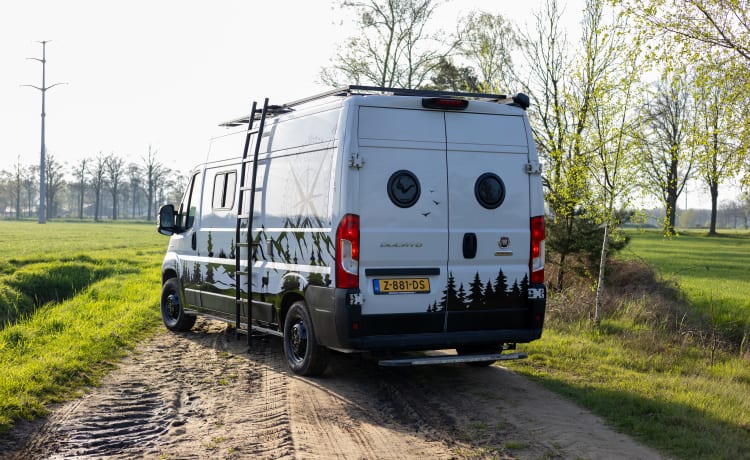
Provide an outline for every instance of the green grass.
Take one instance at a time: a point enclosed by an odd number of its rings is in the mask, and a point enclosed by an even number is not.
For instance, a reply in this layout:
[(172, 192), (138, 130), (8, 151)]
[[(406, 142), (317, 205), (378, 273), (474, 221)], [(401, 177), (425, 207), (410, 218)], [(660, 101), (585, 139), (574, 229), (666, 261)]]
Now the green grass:
[(0, 432), (7, 430), (18, 418), (30, 419), (45, 414), (47, 405), (74, 397), (81, 388), (95, 383), (126, 350), (155, 329), (159, 322), (160, 265), (167, 241), (155, 231), (154, 225), (73, 223), (38, 223), (0, 221), (0, 251), (7, 256), (0, 263), (0, 389)]
[[(609, 288), (605, 303), (604, 318), (597, 328), (587, 317), (593, 309), (592, 280), (581, 280), (567, 292), (549, 292), (547, 322), (542, 339), (522, 346), (529, 354), (529, 360), (512, 363), (511, 367), (598, 414), (614, 427), (675, 458), (729, 459), (746, 458), (750, 449), (750, 354), (736, 342), (737, 325), (747, 320), (747, 266), (750, 238), (746, 235), (718, 238), (708, 238), (695, 234), (664, 241), (659, 233), (633, 233), (630, 248), (608, 277)], [(718, 326), (732, 329), (718, 347), (712, 338)], [(661, 283), (648, 276), (649, 267), (645, 259), (669, 280)], [(714, 322), (706, 323), (704, 314), (710, 313), (708, 298), (713, 298)], [(675, 294), (671, 288), (675, 283), (684, 292)]]
[(681, 232), (679, 236), (667, 240), (658, 231), (646, 231), (631, 234), (633, 238), (627, 253), (643, 259), (657, 268), (664, 277), (675, 280), (691, 304), (711, 322), (724, 335), (738, 343), (750, 330), (750, 232), (731, 232), (718, 237), (706, 237), (705, 233), (693, 232)]

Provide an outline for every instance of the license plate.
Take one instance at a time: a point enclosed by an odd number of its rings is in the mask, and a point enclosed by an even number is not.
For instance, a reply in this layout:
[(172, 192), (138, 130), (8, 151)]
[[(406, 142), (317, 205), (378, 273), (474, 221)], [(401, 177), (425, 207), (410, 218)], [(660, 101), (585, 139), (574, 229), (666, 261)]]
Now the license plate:
[(396, 279), (373, 279), (374, 294), (388, 294), (411, 293), (430, 293), (430, 285), (429, 278), (400, 278)]

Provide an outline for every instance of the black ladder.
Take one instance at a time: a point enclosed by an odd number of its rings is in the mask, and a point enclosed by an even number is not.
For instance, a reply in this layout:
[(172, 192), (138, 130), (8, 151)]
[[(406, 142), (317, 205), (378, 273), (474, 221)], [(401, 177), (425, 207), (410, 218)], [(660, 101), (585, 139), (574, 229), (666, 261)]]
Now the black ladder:
[[(241, 327), (241, 316), (242, 308), (245, 304), (247, 308), (247, 342), (250, 346), (252, 331), (252, 304), (253, 294), (252, 269), (255, 250), (260, 243), (255, 241), (253, 235), (255, 203), (256, 193), (263, 190), (256, 187), (259, 154), (266, 117), (269, 111), (268, 98), (265, 98), (262, 109), (257, 109), (257, 102), (253, 102), (249, 119), (242, 159), (240, 174), (240, 192), (235, 237), (235, 295), (236, 309), (235, 328), (238, 338)], [(244, 204), (246, 192), (249, 192), (249, 206), (246, 212)], [(255, 145), (250, 156), (250, 142), (255, 134)], [(245, 276), (246, 298), (243, 294), (242, 276)], [(241, 262), (243, 258), (246, 263), (246, 269), (241, 271)], [(257, 128), (253, 127), (257, 117), (258, 124)], [(252, 169), (248, 175), (248, 168)]]

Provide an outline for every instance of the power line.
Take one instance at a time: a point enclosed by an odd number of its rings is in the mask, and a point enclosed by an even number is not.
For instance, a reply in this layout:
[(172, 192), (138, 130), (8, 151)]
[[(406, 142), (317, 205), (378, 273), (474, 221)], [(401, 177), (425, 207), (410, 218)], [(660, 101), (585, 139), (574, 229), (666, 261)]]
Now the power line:
[(45, 110), (45, 95), (46, 91), (58, 85), (68, 83), (56, 83), (46, 87), (46, 45), (50, 40), (37, 42), (42, 44), (43, 48), (42, 58), (26, 58), (38, 61), (42, 63), (42, 83), (41, 87), (29, 84), (20, 86), (26, 86), (34, 88), (41, 91), (42, 95), (41, 128), (40, 175), (40, 191), (38, 217), (38, 222), (42, 224), (46, 223), (46, 207), (45, 203), (46, 199), (46, 167), (45, 122), (46, 113)]

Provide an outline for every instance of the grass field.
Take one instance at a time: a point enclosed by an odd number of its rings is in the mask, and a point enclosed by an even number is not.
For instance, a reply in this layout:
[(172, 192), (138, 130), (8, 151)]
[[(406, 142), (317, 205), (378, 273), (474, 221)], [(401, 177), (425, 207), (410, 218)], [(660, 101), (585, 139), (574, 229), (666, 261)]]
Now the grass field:
[[(615, 427), (676, 458), (726, 459), (747, 458), (750, 451), (750, 355), (738, 337), (747, 326), (748, 260), (750, 253), (750, 235), (708, 239), (695, 233), (665, 241), (659, 233), (632, 233), (632, 241), (610, 273), (604, 319), (599, 327), (593, 326), (585, 312), (593, 311), (592, 280), (581, 280), (567, 291), (550, 293), (548, 301), (548, 319), (542, 339), (522, 347), (531, 355), (528, 360), (511, 364), (513, 368), (599, 414)], [(654, 267), (667, 280), (650, 279), (644, 261)], [(719, 328), (728, 334), (723, 341), (712, 340)], [(675, 284), (681, 289), (675, 293), (669, 287)], [(686, 300), (696, 305), (685, 305)]]
[(168, 241), (156, 232), (154, 225), (136, 224), (46, 223), (0, 221), (0, 252), (5, 255), (0, 261), (0, 387), (0, 432), (8, 429), (18, 418), (32, 419), (45, 413), (47, 404), (71, 397), (83, 386), (96, 383), (113, 361), (122, 356), (129, 347), (154, 330), (159, 321), (160, 264)]
[[(750, 355), (736, 336), (747, 329), (749, 235), (708, 239), (695, 233), (664, 241), (659, 233), (633, 233), (631, 245), (612, 266), (601, 326), (595, 328), (587, 317), (593, 307), (592, 281), (581, 277), (563, 292), (549, 292), (545, 330), (541, 340), (518, 346), (531, 357), (508, 366), (604, 417), (613, 426), (675, 458), (746, 459), (750, 450)], [(14, 420), (43, 415), (47, 404), (73, 397), (83, 386), (94, 384), (127, 349), (158, 327), (159, 268), (167, 242), (151, 225), (0, 222), (0, 250), (8, 256), (0, 260), (0, 313), (5, 315), (7, 325), (0, 330), (0, 432), (9, 428)], [(660, 281), (643, 261), (657, 268), (668, 282)], [(724, 341), (711, 340), (715, 332), (726, 333)], [(676, 283), (684, 294), (671, 290)]]
[(663, 276), (676, 282), (691, 304), (708, 319), (719, 332), (739, 344), (750, 331), (750, 232), (727, 232), (718, 237), (706, 237), (704, 232), (700, 233), (696, 231), (682, 232), (676, 237), (666, 240), (658, 230), (633, 233), (633, 238), (626, 256), (641, 258), (656, 267)]

